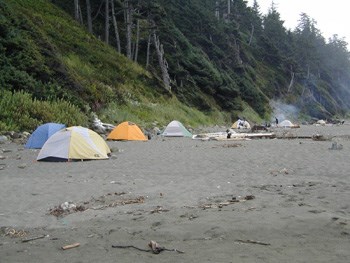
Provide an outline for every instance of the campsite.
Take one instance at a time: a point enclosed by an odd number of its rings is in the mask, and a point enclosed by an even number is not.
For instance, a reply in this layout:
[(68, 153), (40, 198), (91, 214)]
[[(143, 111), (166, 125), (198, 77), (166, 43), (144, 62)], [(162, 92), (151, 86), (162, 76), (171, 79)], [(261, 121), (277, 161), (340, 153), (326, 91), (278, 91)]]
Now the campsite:
[[(26, 149), (24, 145), (8, 141), (1, 143), (0, 178), (0, 223), (0, 248), (1, 262), (252, 262), (315, 262), (348, 262), (349, 256), (350, 215), (348, 170), (345, 166), (350, 153), (349, 124), (342, 125), (302, 125), (297, 129), (274, 128), (269, 131), (277, 134), (277, 138), (258, 138), (247, 140), (197, 140), (187, 137), (157, 135), (146, 141), (105, 140), (111, 151), (108, 159), (72, 162), (43, 162), (35, 160), (41, 149)], [(150, 240), (168, 249), (158, 254), (148, 252)], [(209, 129), (191, 132), (195, 133), (221, 133), (226, 127), (213, 127)], [(314, 140), (312, 135), (317, 135), (325, 140)]]
[[(342, 18), (349, 17), (344, 3), (329, 2), (324, 9), (327, 25), (335, 21), (334, 32), (326, 32), (323, 25), (319, 28), (312, 11), (322, 11), (321, 1), (278, 1), (300, 7), (293, 26), (287, 22), (276, 1), (267, 0), (32, 0), (0, 0), (0, 263), (107, 263), (111, 262), (172, 263), (219, 263), (350, 262), (350, 187), (349, 174), (350, 132), (350, 46), (337, 29), (348, 29)], [(259, 5), (264, 1), (270, 1), (270, 9)], [(330, 19), (332, 13), (341, 20)]]

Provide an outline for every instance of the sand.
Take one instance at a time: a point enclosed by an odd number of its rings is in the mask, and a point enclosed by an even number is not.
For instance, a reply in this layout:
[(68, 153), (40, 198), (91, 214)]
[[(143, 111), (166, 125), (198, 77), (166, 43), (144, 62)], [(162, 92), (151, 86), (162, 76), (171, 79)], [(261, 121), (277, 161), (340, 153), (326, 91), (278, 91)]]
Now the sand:
[[(350, 125), (339, 126), (303, 126), (299, 129), (278, 130), (279, 133), (291, 133), (295, 135), (306, 135), (321, 134), (328, 137), (333, 137), (331, 141), (316, 141), (309, 139), (256, 139), (248, 141), (204, 141), (187, 138), (169, 138), (155, 137), (147, 142), (107, 142), (114, 151), (110, 160), (61, 163), (35, 162), (38, 150), (23, 149), (23, 145), (8, 143), (0, 144), (0, 154), (4, 159), (0, 160), (0, 262), (210, 262), (350, 262), (350, 183), (349, 179)], [(184, 252), (164, 251), (159, 254), (141, 251), (134, 248), (113, 248), (112, 245), (133, 246), (146, 250), (151, 239), (168, 249), (177, 249)], [(56, 217), (49, 211), (65, 202), (71, 202), (86, 209)], [(78, 243), (79, 247), (62, 251), (61, 246)], [(27, 242), (21, 240), (41, 236), (45, 237)], [(334, 141), (341, 149), (331, 150)]]

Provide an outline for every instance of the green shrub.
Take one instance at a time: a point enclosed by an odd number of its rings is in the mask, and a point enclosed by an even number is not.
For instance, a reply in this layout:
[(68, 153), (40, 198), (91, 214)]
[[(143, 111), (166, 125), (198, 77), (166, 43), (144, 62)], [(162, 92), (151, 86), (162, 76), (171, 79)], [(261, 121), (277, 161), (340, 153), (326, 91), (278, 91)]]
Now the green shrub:
[(79, 125), (87, 125), (88, 117), (75, 106), (68, 102), (61, 99), (52, 101), (42, 101), (32, 98), (30, 94), (22, 91), (13, 93), (9, 91), (4, 90), (0, 92), (0, 130), (13, 130), (17, 131), (34, 130), (38, 125), (49, 122), (54, 122), (63, 123), (68, 126)]

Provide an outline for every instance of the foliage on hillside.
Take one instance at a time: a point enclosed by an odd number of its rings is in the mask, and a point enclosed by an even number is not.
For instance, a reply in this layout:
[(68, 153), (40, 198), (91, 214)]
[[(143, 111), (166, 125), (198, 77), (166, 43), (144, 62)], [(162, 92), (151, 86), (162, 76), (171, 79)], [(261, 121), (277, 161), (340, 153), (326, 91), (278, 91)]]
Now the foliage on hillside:
[[(121, 53), (126, 54), (127, 31), (128, 23), (125, 19), (127, 9), (133, 14), (132, 44), (140, 50), (138, 61), (141, 65), (146, 65), (147, 37), (157, 34), (163, 46), (168, 64), (168, 69), (172, 82), (172, 91), (183, 103), (204, 111), (217, 107), (236, 116), (248, 106), (252, 108), (264, 119), (271, 115), (270, 100), (280, 100), (298, 107), (303, 114), (321, 118), (325, 118), (338, 114), (342, 114), (349, 109), (350, 62), (345, 40), (336, 36), (326, 41), (316, 26), (316, 22), (306, 14), (301, 14), (300, 23), (295, 30), (290, 31), (285, 28), (276, 7), (272, 5), (267, 15), (262, 15), (256, 2), (253, 7), (248, 7), (246, 1), (242, 0), (229, 1), (225, 0), (171, 0), (115, 0), (118, 26), (121, 44)], [(104, 25), (106, 14), (102, 11), (105, 2), (90, 0), (94, 17), (94, 33), (105, 38)], [(161, 78), (155, 48), (151, 51), (149, 71)], [(73, 16), (74, 8), (68, 0), (54, 2)], [(111, 33), (110, 44), (116, 48), (117, 37)], [(86, 13), (85, 5), (81, 3), (82, 13)], [(112, 27), (108, 32), (113, 32)]]
[[(170, 67), (170, 71), (181, 68), (185, 79), (192, 79), (191, 85), (195, 85), (211, 96), (226, 110), (236, 110), (239, 101), (245, 101), (262, 117), (268, 110), (268, 99), (282, 100), (289, 104), (295, 105), (305, 114), (321, 118), (328, 118), (337, 114), (342, 114), (349, 109), (350, 87), (350, 57), (346, 47), (347, 43), (336, 35), (326, 43), (316, 26), (316, 22), (305, 14), (301, 14), (299, 26), (292, 32), (286, 30), (276, 8), (272, 5), (269, 13), (265, 16), (260, 15), (258, 4), (253, 8), (247, 7), (246, 2), (242, 0), (231, 1), (230, 14), (228, 14), (227, 5), (228, 1), (193, 1), (177, 0), (171, 1), (159, 0), (166, 11), (167, 18), (160, 22), (159, 31), (165, 31), (163, 38), (168, 44), (167, 49), (170, 54), (176, 54), (177, 60)], [(210, 68), (198, 58), (194, 59), (202, 66), (196, 69), (194, 60), (186, 63), (192, 57), (187, 54), (199, 54), (211, 64)], [(182, 39), (187, 39), (191, 46), (180, 45)], [(170, 25), (162, 26), (162, 21), (171, 21)], [(172, 22), (181, 35), (171, 28)], [(181, 46), (175, 51), (173, 42)], [(202, 71), (206, 72), (210, 77), (206, 78)], [(169, 58), (171, 63), (174, 56), (170, 55)], [(192, 90), (188, 85), (185, 90)]]
[(86, 115), (81, 112), (77, 107), (68, 102), (61, 99), (50, 101), (42, 101), (32, 98), (30, 94), (21, 91), (13, 93), (9, 91), (4, 90), (0, 92), (0, 131), (3, 130), (7, 131), (11, 130), (20, 131), (31, 131), (36, 129), (36, 127), (43, 123), (51, 122), (64, 123), (68, 126), (79, 125), (86, 125), (88, 120)]
[[(88, 119), (92, 110), (102, 115), (102, 119), (109, 122), (129, 120), (134, 121), (141, 121), (146, 125), (158, 120), (159, 124), (164, 125), (172, 120), (174, 107), (178, 110), (179, 119), (188, 120), (186, 113), (199, 117), (191, 123), (196, 126), (200, 123), (209, 125), (215, 122), (214, 118), (219, 114), (222, 122), (227, 121), (223, 115), (214, 110), (207, 116), (197, 110), (186, 107), (174, 98), (171, 106), (167, 107), (171, 94), (164, 93), (160, 81), (137, 64), (132, 62), (109, 46), (87, 32), (67, 14), (59, 8), (44, 0), (30, 1), (11, 0), (6, 2), (0, 2), (0, 87), (6, 91), (11, 91), (13, 95), (7, 94), (1, 99), (2, 121), (0, 129), (32, 130), (36, 125), (49, 121), (59, 121), (68, 125), (88, 125)], [(28, 111), (23, 118), (18, 118), (3, 106), (11, 109), (18, 106), (18, 100), (27, 102), (20, 111)], [(62, 108), (67, 107), (66, 111), (74, 115), (64, 114), (59, 119), (54, 104)], [(161, 111), (147, 109), (157, 104), (161, 107)], [(10, 107), (7, 98), (15, 104)], [(113, 115), (104, 113), (113, 111)]]
[(53, 6), (47, 1), (41, 0), (37, 1), (12, 1), (8, 4), (2, 3), (2, 10), (4, 22), (2, 22), (2, 46), (5, 51), (2, 70), (1, 86), (11, 90), (25, 90), (31, 93), (37, 98), (47, 99), (56, 98), (66, 98), (76, 103), (80, 106), (87, 103), (96, 109), (111, 101), (123, 98), (123, 93), (141, 89), (146, 85), (154, 84), (148, 73), (137, 65), (132, 63), (105, 44), (86, 32), (59, 8)]
[[(277, 9), (272, 5), (267, 15), (261, 15), (257, 2), (251, 9), (244, 0), (229, 1), (225, 0), (104, 0), (75, 1), (67, 0), (10, 0), (0, 2), (0, 88), (11, 91), (15, 97), (29, 94), (34, 102), (38, 100), (45, 104), (60, 103), (74, 105), (75, 119), (78, 123), (84, 119), (78, 114), (83, 114), (87, 119), (93, 110), (106, 122), (134, 121), (146, 126), (156, 121), (162, 125), (175, 118), (193, 126), (227, 122), (244, 115), (254, 121), (268, 119), (273, 111), (269, 101), (281, 101), (298, 107), (302, 115), (323, 118), (346, 113), (350, 107), (350, 61), (346, 42), (337, 36), (325, 41), (316, 26), (316, 22), (305, 14), (301, 14), (299, 26), (293, 32), (285, 29)], [(91, 3), (92, 33), (87, 30), (87, 3)], [(47, 120), (44, 116), (35, 116), (33, 123), (41, 123)], [(171, 91), (166, 90), (165, 74), (169, 76)], [(14, 125), (7, 122), (7, 126), (20, 128), (29, 127), (18, 123)]]

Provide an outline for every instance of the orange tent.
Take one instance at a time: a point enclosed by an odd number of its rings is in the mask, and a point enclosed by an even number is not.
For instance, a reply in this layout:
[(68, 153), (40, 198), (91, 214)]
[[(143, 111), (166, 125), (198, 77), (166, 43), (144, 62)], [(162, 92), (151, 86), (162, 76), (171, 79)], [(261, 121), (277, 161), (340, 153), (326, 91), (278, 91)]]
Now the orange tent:
[(107, 140), (131, 140), (146, 141), (148, 140), (139, 127), (135, 124), (127, 121), (120, 124), (113, 129), (107, 137)]

